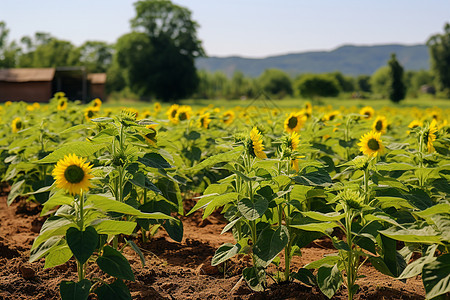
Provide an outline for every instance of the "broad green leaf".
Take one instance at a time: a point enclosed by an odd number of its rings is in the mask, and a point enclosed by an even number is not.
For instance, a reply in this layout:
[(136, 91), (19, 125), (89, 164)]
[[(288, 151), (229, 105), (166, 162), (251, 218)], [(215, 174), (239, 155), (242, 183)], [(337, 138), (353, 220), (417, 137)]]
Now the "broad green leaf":
[(376, 166), (377, 169), (381, 171), (403, 171), (414, 170), (416, 167), (410, 164), (404, 163), (377, 163)]
[(78, 228), (72, 227), (67, 230), (66, 235), (67, 244), (77, 260), (83, 265), (90, 257), (93, 253), (97, 246), (98, 242), (98, 234), (93, 226), (87, 226), (84, 231), (80, 231)]
[(377, 257), (371, 256), (369, 259), (369, 261), (375, 269), (382, 273), (391, 277), (394, 277), (389, 268), (381, 257)]
[(240, 212), (244, 217), (245, 218), (250, 221), (256, 220), (256, 219), (261, 217), (266, 211), (268, 207), (268, 202), (265, 198), (261, 197), (256, 197), (256, 195), (255, 194), (253, 201), (248, 198), (241, 199), (238, 203), (237, 207)]
[(80, 141), (76, 142), (68, 143), (67, 144), (59, 148), (47, 156), (37, 162), (44, 164), (55, 163), (61, 159), (65, 156), (70, 154), (74, 154), (80, 157), (86, 158), (92, 155), (96, 152), (106, 147), (108, 145), (105, 143), (100, 143), (98, 144), (86, 141)]
[(381, 235), (382, 246), (383, 250), (383, 259), (391, 272), (395, 277), (399, 276), (402, 272), (406, 266), (406, 262), (404, 260), (403, 256), (400, 255), (396, 249), (397, 242), (387, 236)]
[(328, 172), (324, 169), (319, 169), (319, 170), (311, 172), (294, 177), (293, 178), (293, 179), (296, 183), (308, 186), (317, 186), (326, 187), (331, 186), (332, 182), (331, 178)]
[(319, 269), (319, 268), (324, 266), (329, 267), (331, 267), (337, 264), (341, 259), (339, 256), (335, 255), (328, 255), (323, 258), (313, 262), (309, 263), (303, 267), (306, 269)]
[(241, 154), (242, 152), (242, 147), (237, 147), (230, 151), (223, 153), (211, 156), (202, 161), (196, 165), (188, 169), (187, 168), (187, 172), (194, 174), (200, 171), (200, 170), (209, 168), (219, 163), (236, 161)]
[(16, 198), (22, 194), (25, 186), (25, 180), (21, 180), (16, 182), (11, 186), (11, 189), (7, 197), (7, 205), (9, 206)]
[(133, 250), (137, 253), (141, 261), (143, 268), (145, 265), (145, 257), (140, 249), (133, 241), (125, 239), (126, 243), (130, 245)]
[(51, 217), (46, 220), (42, 227), (39, 236), (35, 240), (32, 246), (31, 250), (35, 249), (35, 248), (48, 239), (52, 237), (60, 237), (64, 236), (68, 228), (77, 226), (71, 221), (64, 218), (56, 217)]
[(62, 237), (60, 236), (55, 236), (49, 238), (39, 245), (37, 247), (33, 247), (30, 253), (30, 257), (28, 261), (33, 262), (39, 259), (47, 254), (52, 248), (57, 247), (62, 239)]
[(420, 275), (422, 272), (423, 266), (427, 263), (434, 261), (436, 259), (434, 256), (436, 250), (438, 245), (435, 244), (430, 246), (427, 250), (427, 254), (423, 257), (421, 257), (410, 263), (407, 266), (400, 275), (397, 279), (402, 280), (400, 279), (405, 279)]
[(318, 223), (314, 223), (299, 225), (290, 225), (291, 227), (300, 229), (308, 231), (315, 231), (320, 232), (326, 235), (330, 235), (330, 230), (334, 228), (339, 226), (337, 223), (333, 222), (322, 222)]
[(71, 258), (73, 254), (67, 243), (63, 244), (51, 249), (45, 259), (45, 262), (44, 269), (51, 268), (65, 263)]
[(329, 298), (332, 298), (339, 288), (343, 282), (342, 276), (337, 265), (332, 266), (334, 267), (327, 267), (323, 266), (318, 269), (317, 278), (318, 285), (323, 294)]
[(203, 196), (198, 197), (195, 199), (199, 199), (195, 205), (187, 214), (188, 215), (192, 213), (201, 208), (203, 208), (207, 206), (213, 199), (213, 197), (226, 194), (229, 192), (229, 186), (225, 184), (210, 184), (205, 190), (203, 194)]
[(328, 222), (337, 221), (341, 220), (346, 215), (336, 212), (326, 213), (326, 214), (318, 212), (313, 211), (310, 211), (306, 212), (301, 212), (302, 214), (303, 215), (315, 220)]
[(272, 261), (284, 248), (288, 244), (289, 238), (289, 233), (287, 228), (282, 225), (275, 230), (269, 227), (263, 230), (259, 236), (253, 248), (253, 252), (256, 257), (257, 265), (266, 268)]
[(92, 285), (91, 281), (87, 279), (82, 280), (78, 282), (66, 281), (65, 280), (60, 283), (60, 289), (61, 299), (64, 300), (87, 300), (90, 292), (90, 289)]
[(96, 222), (91, 223), (91, 226), (93, 226), (97, 232), (98, 234), (117, 235), (121, 234), (130, 235), (132, 234), (136, 226), (136, 222), (125, 221), (107, 220), (99, 220), (100, 223)]
[(264, 291), (265, 285), (266, 285), (265, 278), (265, 270), (261, 268), (253, 267), (248, 267), (244, 269), (242, 273), (245, 280), (249, 286), (253, 291), (261, 292)]
[(444, 213), (445, 214), (450, 214), (450, 204), (446, 203), (439, 203), (441, 204), (437, 204), (424, 210), (419, 212), (412, 212), (416, 215), (422, 218), (426, 218), (433, 215), (438, 214)]
[(72, 196), (67, 195), (63, 190), (59, 190), (49, 198), (49, 200), (44, 203), (41, 213), (41, 216), (47, 215), (45, 214), (56, 206), (61, 205), (72, 205), (74, 201), (74, 197)]
[(291, 273), (291, 276), (295, 279), (296, 279), (305, 284), (311, 286), (317, 286), (317, 282), (316, 278), (312, 272), (309, 269), (301, 268), (296, 272), (295, 273)]
[(122, 280), (117, 279), (111, 284), (107, 284), (105, 283), (96, 289), (95, 288), (94, 293), (98, 295), (97, 296), (99, 300), (131, 300), (132, 298), (127, 286), (123, 282)]
[(423, 283), (426, 293), (427, 298), (431, 299), (440, 295), (444, 295), (445, 293), (450, 292), (450, 253), (448, 253), (443, 255), (436, 258), (436, 260), (426, 263), (423, 268), (422, 275), (422, 279)]
[(226, 194), (212, 197), (212, 199), (207, 205), (204, 210), (203, 216), (203, 220), (204, 219), (214, 212), (214, 210), (227, 204), (230, 202), (238, 200), (239, 194), (235, 192), (231, 192)]
[(437, 228), (441, 233), (441, 237), (443, 241), (445, 241), (449, 246), (450, 244), (450, 209), (447, 214), (436, 214), (432, 216), (431, 217), (432, 222), (433, 221)]
[(157, 186), (152, 183), (148, 178), (148, 177), (143, 174), (139, 172), (140, 173), (136, 173), (133, 175), (133, 179), (128, 179), (130, 180), (128, 181), (137, 186), (145, 189), (150, 190), (158, 194), (162, 194), (162, 193)]
[(180, 220), (176, 219), (172, 220), (171, 218), (170, 220), (166, 220), (163, 225), (164, 228), (171, 238), (177, 242), (181, 243), (183, 237), (184, 227), (183, 229), (183, 224)]
[(219, 247), (216, 251), (212, 259), (211, 263), (212, 267), (220, 264), (227, 260), (236, 255), (240, 252), (242, 248), (248, 244), (248, 238), (244, 238), (246, 239), (242, 239), (235, 245), (234, 245), (230, 243), (226, 243)]
[(103, 249), (103, 254), (98, 257), (96, 261), (101, 270), (110, 275), (117, 278), (121, 279), (134, 281), (135, 279), (133, 272), (129, 263), (127, 260), (120, 252), (109, 246), (105, 246)]
[(391, 227), (385, 230), (379, 232), (384, 235), (393, 239), (402, 241), (406, 242), (417, 243), (432, 244), (437, 243), (441, 243), (440, 234), (430, 226), (426, 226), (421, 228), (416, 226), (411, 226), (403, 229), (401, 228)]
[(104, 212), (114, 212), (121, 213), (134, 216), (145, 219), (174, 219), (170, 216), (166, 215), (162, 213), (144, 213), (127, 204), (108, 198), (103, 196), (95, 195), (90, 195), (87, 199), (85, 206), (86, 208), (91, 207)]
[(157, 153), (147, 153), (142, 157), (138, 158), (138, 161), (144, 165), (148, 167), (159, 169), (163, 169), (172, 168), (172, 166), (168, 163), (164, 157)]
[(414, 209), (415, 207), (409, 203), (406, 199), (398, 197), (394, 197), (380, 196), (381, 197), (376, 197), (377, 201), (378, 199), (382, 208), (386, 208), (393, 207), (399, 209), (406, 208), (410, 209)]

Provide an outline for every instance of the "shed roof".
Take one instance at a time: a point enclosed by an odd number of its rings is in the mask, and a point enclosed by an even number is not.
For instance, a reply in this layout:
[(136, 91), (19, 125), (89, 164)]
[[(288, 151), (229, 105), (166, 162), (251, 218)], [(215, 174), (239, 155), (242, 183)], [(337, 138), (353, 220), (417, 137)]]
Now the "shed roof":
[(14, 68), (10, 69), (0, 69), (0, 81), (13, 82), (21, 82), (42, 81), (52, 81), (54, 77), (55, 72), (55, 68)]
[(104, 84), (106, 81), (106, 73), (90, 73), (92, 74), (88, 74), (88, 79), (91, 83), (92, 84)]

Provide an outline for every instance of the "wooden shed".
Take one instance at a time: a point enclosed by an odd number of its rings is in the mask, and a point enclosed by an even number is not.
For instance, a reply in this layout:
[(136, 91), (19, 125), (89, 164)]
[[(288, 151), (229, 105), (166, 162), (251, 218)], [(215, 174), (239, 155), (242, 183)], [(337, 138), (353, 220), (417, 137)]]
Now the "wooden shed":
[(106, 73), (90, 73), (92, 74), (88, 74), (88, 80), (90, 84), (90, 94), (91, 98), (99, 98), (103, 100), (105, 99), (105, 89), (106, 77)]
[(0, 69), (0, 101), (18, 101), (41, 102), (47, 102), (52, 96), (52, 83), (55, 73), (55, 68), (20, 68), (16, 69)]

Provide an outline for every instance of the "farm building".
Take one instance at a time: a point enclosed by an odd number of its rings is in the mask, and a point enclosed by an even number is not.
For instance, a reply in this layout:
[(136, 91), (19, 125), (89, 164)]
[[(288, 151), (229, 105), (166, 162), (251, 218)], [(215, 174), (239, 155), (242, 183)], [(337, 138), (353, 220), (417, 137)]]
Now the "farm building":
[(85, 102), (95, 98), (105, 99), (104, 88), (107, 74), (103, 73), (87, 74), (85, 67), (58, 67), (56, 68), (26, 68), (0, 69), (0, 102), (11, 101), (42, 102), (46, 102), (51, 98), (53, 94), (59, 91), (63, 91), (70, 100), (81, 100)]

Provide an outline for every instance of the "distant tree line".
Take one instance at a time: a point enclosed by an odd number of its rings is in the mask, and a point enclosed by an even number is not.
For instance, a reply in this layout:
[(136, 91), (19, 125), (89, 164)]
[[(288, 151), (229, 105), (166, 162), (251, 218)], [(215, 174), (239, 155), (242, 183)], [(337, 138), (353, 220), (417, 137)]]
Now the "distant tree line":
[(88, 41), (78, 47), (69, 42), (52, 36), (48, 33), (38, 32), (33, 36), (26, 36), (17, 41), (8, 41), (9, 30), (4, 22), (0, 22), (0, 68), (50, 67), (65, 66), (85, 66), (90, 73), (107, 72), (107, 92), (118, 94), (125, 97), (132, 96), (142, 99), (156, 99), (168, 101), (191, 97), (201, 99), (230, 99), (253, 98), (263, 91), (267, 95), (276, 99), (291, 97), (299, 97), (311, 98), (344, 96), (379, 98), (385, 98), (397, 102), (406, 97), (416, 97), (422, 92), (435, 93), (440, 97), (450, 98), (450, 24), (445, 25), (443, 34), (437, 34), (431, 37), (427, 43), (430, 49), (431, 63), (431, 70), (409, 71), (404, 72), (394, 53), (386, 64), (371, 75), (347, 76), (337, 71), (324, 74), (305, 74), (293, 75), (277, 69), (269, 69), (256, 78), (246, 76), (238, 70), (230, 77), (221, 72), (209, 73), (195, 68), (195, 58), (206, 55), (196, 34), (198, 24), (191, 19), (191, 12), (186, 8), (174, 4), (168, 0), (140, 0), (135, 3), (136, 15), (131, 21), (132, 31), (120, 37), (114, 45), (98, 41)]

